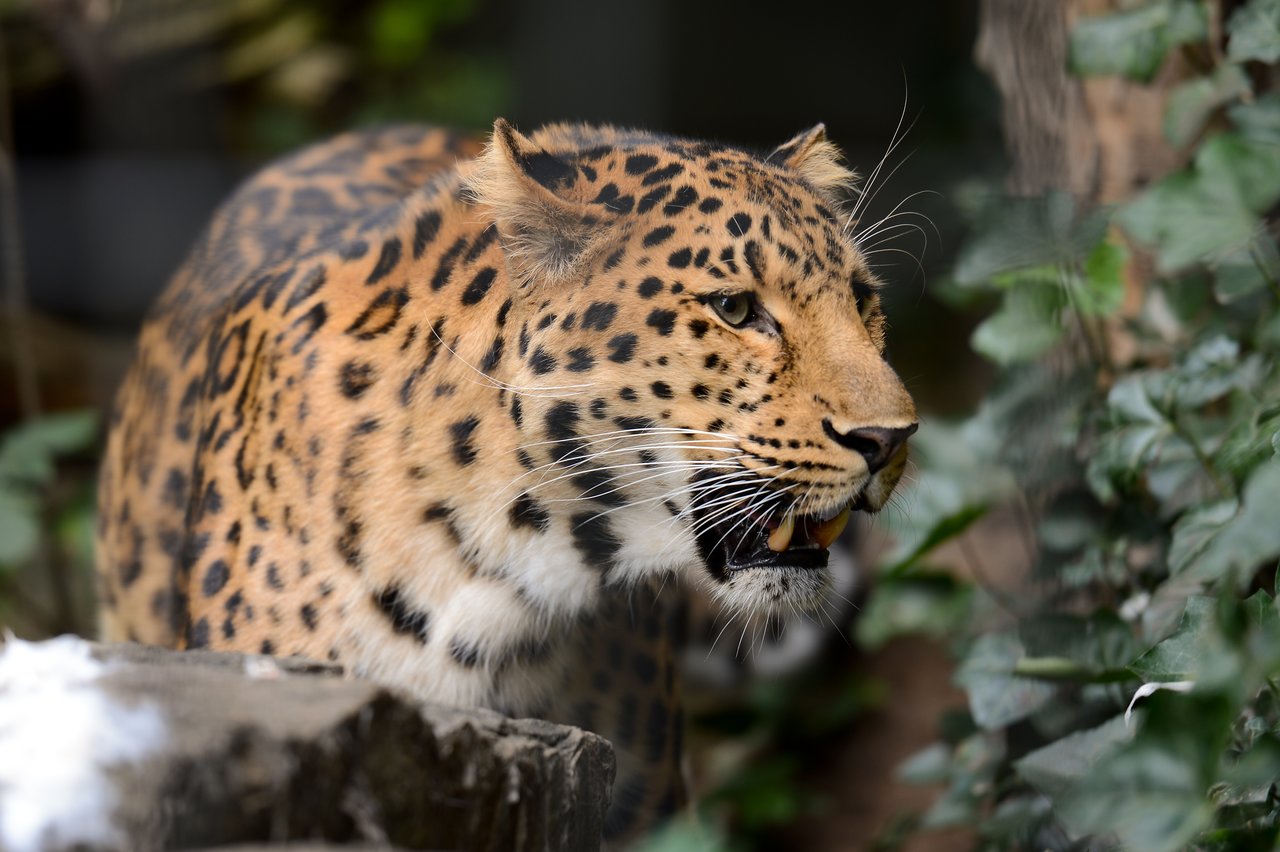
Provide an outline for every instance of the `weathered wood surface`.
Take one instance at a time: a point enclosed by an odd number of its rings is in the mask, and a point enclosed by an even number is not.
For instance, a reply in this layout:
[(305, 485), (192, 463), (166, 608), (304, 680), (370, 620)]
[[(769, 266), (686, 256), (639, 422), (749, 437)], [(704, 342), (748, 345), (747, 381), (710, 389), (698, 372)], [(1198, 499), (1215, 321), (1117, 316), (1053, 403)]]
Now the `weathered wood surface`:
[[(521, 850), (598, 850), (614, 772), (613, 750), (606, 740), (582, 730), (529, 719), (513, 720), (488, 711), (420, 704), (367, 682), (338, 677), (330, 667), (238, 655), (175, 652), (136, 646), (91, 646), (92, 657), (104, 663), (99, 676), (77, 678), (57, 701), (100, 702), (150, 731), (150, 742), (123, 761), (86, 753), (82, 759), (101, 765), (111, 828), (90, 844), (42, 844), (40, 848), (196, 849), (237, 844), (280, 844), (289, 841), (411, 849)], [(32, 688), (45, 695), (52, 673), (35, 680), (13, 677), (0, 676), (0, 703), (28, 701)], [(0, 786), (0, 839), (6, 829), (3, 815), (17, 793)], [(66, 749), (50, 748), (51, 759), (66, 759)], [(12, 728), (0, 736), (23, 736)]]

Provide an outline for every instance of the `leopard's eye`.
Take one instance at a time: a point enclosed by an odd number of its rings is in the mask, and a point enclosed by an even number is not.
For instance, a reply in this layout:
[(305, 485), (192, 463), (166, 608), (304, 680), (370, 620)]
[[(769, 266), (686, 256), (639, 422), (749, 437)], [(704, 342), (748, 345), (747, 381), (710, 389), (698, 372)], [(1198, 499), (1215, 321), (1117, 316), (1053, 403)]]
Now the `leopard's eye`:
[(715, 295), (710, 301), (711, 306), (721, 318), (730, 325), (736, 327), (742, 327), (756, 317), (751, 297), (745, 293), (723, 293)]

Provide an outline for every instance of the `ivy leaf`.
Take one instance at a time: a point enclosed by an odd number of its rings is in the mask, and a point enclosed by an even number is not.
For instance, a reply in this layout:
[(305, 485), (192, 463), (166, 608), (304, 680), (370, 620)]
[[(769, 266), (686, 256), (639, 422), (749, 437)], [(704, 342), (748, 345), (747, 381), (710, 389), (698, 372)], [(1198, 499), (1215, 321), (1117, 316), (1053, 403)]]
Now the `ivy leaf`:
[(1002, 736), (979, 733), (966, 737), (956, 745), (948, 766), (949, 782), (948, 787), (923, 816), (921, 823), (922, 827), (935, 828), (971, 823), (983, 810), (984, 791), (993, 789), (995, 775), (1004, 756), (1004, 745)]
[(961, 583), (948, 573), (932, 573), (880, 580), (856, 624), (856, 634), (859, 644), (868, 649), (877, 648), (895, 636), (913, 633), (940, 637), (952, 633), (968, 620), (971, 604), (972, 586)]
[(1237, 134), (1223, 133), (1208, 140), (1199, 150), (1193, 168), (1168, 176), (1117, 213), (1117, 220), (1135, 239), (1154, 246), (1160, 271), (1172, 272), (1198, 262), (1225, 257), (1248, 246), (1255, 237), (1256, 218), (1280, 193), (1280, 146), (1259, 143)]
[(34, 554), (39, 540), (39, 525), (37, 519), (37, 506), (34, 500), (22, 494), (6, 489), (0, 483), (0, 569), (17, 566), (31, 558)]
[(1044, 795), (1055, 798), (1067, 792), (1102, 755), (1112, 752), (1122, 743), (1130, 739), (1131, 734), (1122, 715), (1113, 718), (1097, 727), (1067, 735), (1027, 755), (1013, 764), (1019, 775)]
[(954, 678), (968, 693), (971, 713), (976, 724), (987, 730), (994, 730), (1029, 716), (1049, 701), (1057, 692), (1055, 685), (1043, 681), (1014, 675), (1013, 670), (1024, 654), (1023, 646), (1014, 633), (989, 633), (977, 638)]
[(1280, 89), (1257, 96), (1251, 103), (1238, 104), (1228, 109), (1229, 117), (1242, 137), (1252, 142), (1262, 144), (1280, 144)]
[(947, 780), (951, 759), (950, 749), (943, 743), (938, 742), (931, 745), (907, 758), (897, 769), (896, 774), (899, 779), (912, 784), (928, 785), (941, 783)]
[(1000, 286), (1008, 286), (1032, 279), (1057, 283), (1060, 279), (1058, 269), (1087, 253), (1103, 239), (1110, 216), (1109, 211), (1100, 210), (1078, 218), (1075, 200), (1067, 193), (1051, 192), (1042, 197), (1002, 199), (985, 218), (974, 235), (961, 251), (953, 273), (955, 282), (963, 287), (985, 284), (1007, 273), (1018, 272), (1017, 276), (995, 282)]
[(1233, 409), (1230, 420), (1235, 424), (1213, 456), (1215, 466), (1237, 480), (1243, 480), (1263, 461), (1272, 454), (1272, 446), (1275, 436), (1280, 433), (1280, 407), (1276, 403), (1258, 404), (1252, 396), (1241, 394), (1233, 399)]
[(1179, 85), (1170, 93), (1164, 116), (1164, 135), (1173, 147), (1182, 148), (1194, 139), (1213, 112), (1221, 106), (1248, 94), (1251, 90), (1249, 80), (1238, 66), (1225, 63), (1209, 75), (1196, 78)]
[(1073, 663), (1088, 677), (1108, 677), (1122, 670), (1132, 659), (1137, 650), (1132, 628), (1111, 611), (1099, 610), (1087, 616), (1049, 614), (1023, 623), (1020, 628), (1019, 635), (1028, 655), (1034, 658), (1059, 659)]
[(1266, 288), (1271, 281), (1280, 281), (1280, 252), (1274, 240), (1264, 233), (1259, 233), (1247, 248), (1225, 256), (1215, 268), (1214, 293), (1220, 303), (1228, 304)]
[(1160, 271), (1167, 273), (1183, 268), (1214, 254), (1238, 249), (1252, 239), (1255, 219), (1233, 191), (1200, 179), (1194, 172), (1186, 171), (1169, 176), (1119, 211), (1118, 219), (1122, 226), (1138, 240), (1155, 248)]
[(1109, 391), (1107, 399), (1108, 428), (1103, 431), (1086, 468), (1086, 481), (1101, 501), (1108, 502), (1117, 497), (1117, 490), (1130, 490), (1147, 471), (1147, 466), (1172, 437), (1172, 426), (1157, 405), (1157, 395), (1152, 391), (1166, 379), (1163, 373), (1150, 372), (1129, 375), (1118, 381)]
[(1119, 75), (1142, 81), (1151, 81), (1169, 50), (1182, 44), (1205, 39), (1207, 35), (1207, 14), (1203, 5), (1193, 0), (1164, 0), (1125, 11), (1083, 19), (1077, 23), (1071, 34), (1069, 50), (1069, 63), (1073, 72), (1086, 76)]
[(1129, 258), (1128, 249), (1120, 243), (1105, 241), (1098, 244), (1085, 260), (1084, 269), (1085, 276), (1074, 291), (1073, 307), (1080, 312), (1087, 315), (1112, 316), (1123, 303), (1125, 292), (1125, 271)]
[(1181, 567), (1181, 573), (1190, 578), (1207, 581), (1220, 579), (1234, 572), (1241, 578), (1248, 578), (1261, 563), (1280, 557), (1280, 524), (1277, 520), (1277, 508), (1280, 504), (1280, 460), (1273, 457), (1258, 466), (1245, 484), (1240, 507), (1235, 515), (1221, 525), (1216, 533), (1202, 532), (1211, 535), (1201, 549)]
[(1186, 513), (1174, 526), (1168, 556), (1169, 570), (1175, 574), (1182, 573), (1203, 551), (1224, 526), (1234, 518), (1240, 504), (1234, 499), (1227, 499), (1208, 504)]
[(938, 517), (922, 538), (908, 554), (885, 571), (886, 576), (898, 576), (906, 573), (916, 566), (922, 558), (939, 545), (959, 536), (976, 521), (986, 514), (988, 507), (984, 505), (964, 505), (954, 512)]
[(1183, 614), (1178, 626), (1171, 635), (1144, 653), (1130, 665), (1130, 669), (1145, 682), (1165, 682), (1194, 680), (1201, 674), (1207, 646), (1215, 629), (1214, 616), (1216, 603), (1214, 599), (1202, 596), (1193, 596), (1187, 600)]
[(0, 476), (33, 484), (43, 484), (52, 479), (54, 472), (53, 461), (55, 457), (84, 450), (92, 444), (97, 431), (97, 415), (90, 410), (46, 415), (26, 422), (8, 432), (0, 443)]
[(1070, 788), (1057, 797), (1056, 812), (1067, 829), (1075, 835), (1115, 834), (1127, 851), (1183, 849), (1198, 833), (1210, 825), (1215, 811), (1205, 791), (1213, 781), (1236, 707), (1224, 696), (1160, 692), (1147, 699), (1139, 730), (1132, 739), (1104, 752)]
[(1060, 287), (1040, 286), (1024, 286), (1012, 290), (1006, 294), (1000, 308), (975, 329), (971, 341), (973, 348), (997, 363), (1005, 366), (1034, 359), (1052, 348), (1063, 336), (1065, 329), (1060, 317), (1066, 301), (1064, 292)]
[(880, 519), (893, 535), (897, 544), (884, 560), (890, 566), (885, 573), (892, 577), (907, 573), (934, 547), (963, 533), (991, 504), (1008, 496), (1013, 491), (1013, 480), (1008, 471), (996, 461), (998, 431), (991, 426), (989, 414), (981, 414), (961, 425), (936, 423), (913, 439), (912, 456), (919, 460), (922, 470), (907, 492), (912, 511), (900, 513), (882, 513)]
[(1213, 185), (1233, 188), (1236, 194), (1250, 212), (1256, 215), (1264, 214), (1280, 196), (1280, 146), (1256, 142), (1237, 133), (1221, 133), (1205, 141), (1195, 156), (1195, 168), (1205, 181)]
[(1236, 10), (1226, 26), (1230, 39), (1228, 45), (1228, 58), (1237, 62), (1255, 60), (1265, 63), (1273, 63), (1280, 59), (1280, 0), (1250, 0), (1247, 4)]
[(1260, 385), (1264, 370), (1261, 356), (1257, 354), (1241, 359), (1239, 342), (1225, 335), (1214, 335), (1195, 346), (1183, 359), (1176, 370), (1163, 374), (1165, 380), (1161, 389), (1169, 407), (1181, 410), (1195, 410), (1210, 402), (1220, 399), (1234, 390), (1253, 391)]
[(1127, 376), (1116, 382), (1108, 393), (1107, 402), (1108, 411), (1112, 414), (1117, 424), (1136, 424), (1162, 426), (1166, 424), (1167, 419), (1154, 402), (1149, 389), (1148, 377), (1154, 375), (1138, 373)]

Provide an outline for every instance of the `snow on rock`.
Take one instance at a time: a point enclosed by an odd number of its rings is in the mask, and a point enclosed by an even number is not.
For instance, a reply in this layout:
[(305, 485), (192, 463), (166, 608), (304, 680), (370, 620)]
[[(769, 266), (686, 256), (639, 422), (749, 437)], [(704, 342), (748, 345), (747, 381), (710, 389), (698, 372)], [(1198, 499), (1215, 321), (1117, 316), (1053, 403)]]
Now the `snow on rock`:
[(119, 802), (108, 771), (123, 764), (137, 763), (162, 747), (167, 736), (160, 709), (147, 702), (131, 704), (107, 693), (99, 682), (110, 666), (93, 658), (90, 644), (71, 636), (33, 644), (9, 636), (0, 647), (0, 848), (14, 852), (35, 852), (52, 847), (66, 848), (79, 844), (111, 848), (123, 841), (111, 818)]

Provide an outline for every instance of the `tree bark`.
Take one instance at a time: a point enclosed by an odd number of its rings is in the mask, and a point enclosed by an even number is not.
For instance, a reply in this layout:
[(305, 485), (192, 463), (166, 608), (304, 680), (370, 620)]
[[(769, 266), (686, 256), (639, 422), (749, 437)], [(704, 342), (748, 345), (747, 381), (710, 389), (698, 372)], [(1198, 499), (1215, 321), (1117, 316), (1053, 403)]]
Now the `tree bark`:
[[(332, 667), (235, 654), (181, 653), (137, 646), (94, 646), (92, 655), (106, 664), (95, 674), (84, 643), (66, 637), (46, 643), (18, 643), (35, 663), (17, 672), (8, 648), (0, 645), (0, 703), (6, 710), (0, 732), (0, 754), (38, 755), (30, 767), (0, 777), (0, 848), (16, 843), (4, 818), (26, 808), (25, 820), (45, 820), (40, 849), (160, 850), (306, 842), (423, 849), (506, 850), (598, 850), (614, 772), (613, 750), (605, 739), (582, 730), (531, 719), (513, 720), (488, 711), (418, 703), (368, 682), (337, 677)], [(61, 779), (54, 802), (46, 796), (50, 773)], [(46, 719), (61, 712), (72, 722), (58, 722), (56, 735)], [(65, 742), (85, 744), (85, 749), (68, 749)], [(85, 824), (100, 826), (86, 838)]]
[(1190, 74), (1187, 60), (1177, 52), (1170, 56), (1152, 84), (1142, 84), (1118, 78), (1080, 79), (1069, 74), (1067, 40), (1077, 18), (1119, 10), (1120, 0), (983, 0), (975, 60), (995, 82), (1002, 98), (1004, 136), (1012, 162), (1006, 188), (1015, 195), (1035, 195), (1050, 189), (1066, 190), (1079, 199), (1109, 204), (1131, 197), (1134, 191), (1181, 165), (1186, 153), (1174, 150), (1164, 139), (1162, 127), (1164, 105), (1170, 90)]

